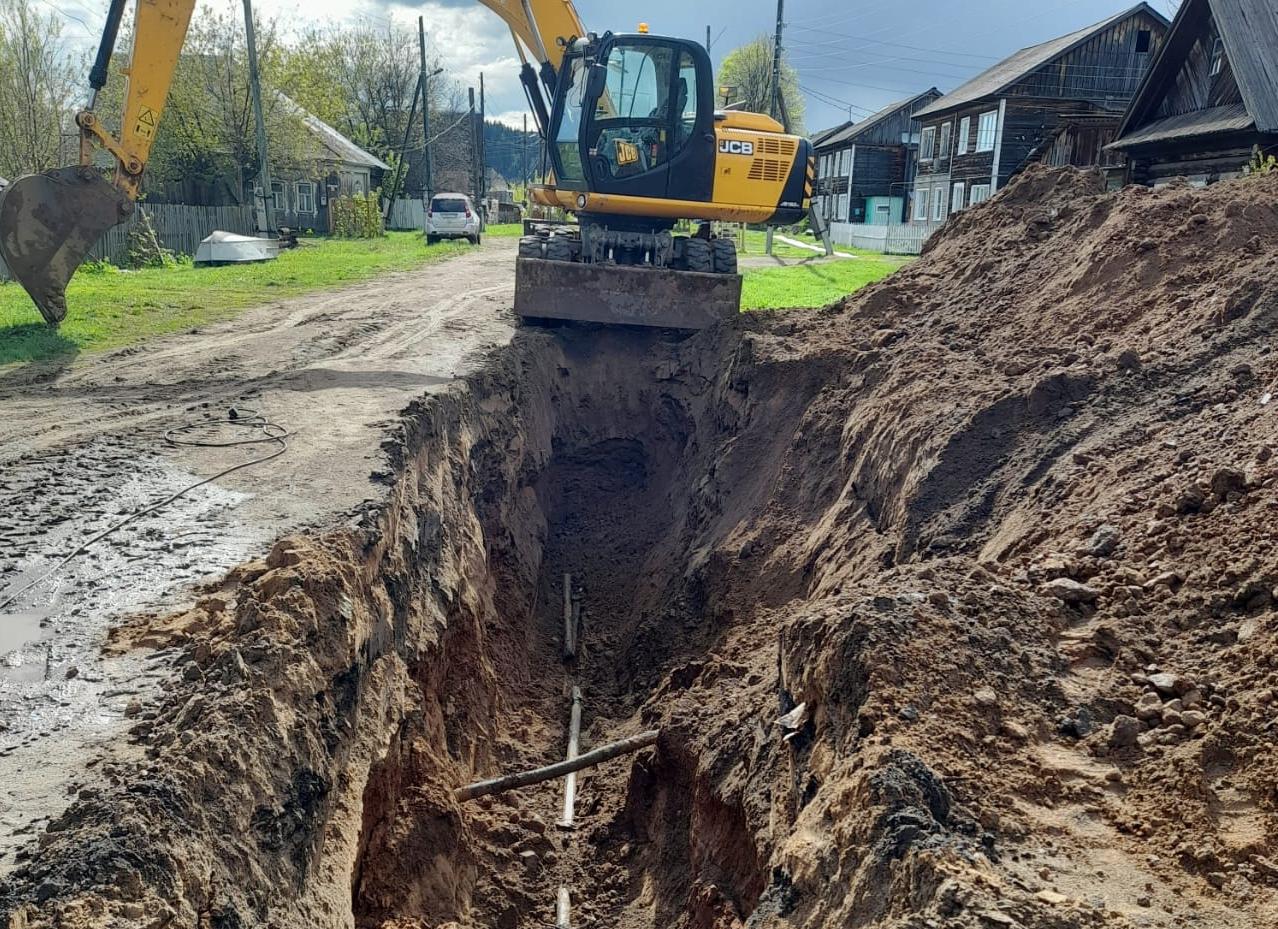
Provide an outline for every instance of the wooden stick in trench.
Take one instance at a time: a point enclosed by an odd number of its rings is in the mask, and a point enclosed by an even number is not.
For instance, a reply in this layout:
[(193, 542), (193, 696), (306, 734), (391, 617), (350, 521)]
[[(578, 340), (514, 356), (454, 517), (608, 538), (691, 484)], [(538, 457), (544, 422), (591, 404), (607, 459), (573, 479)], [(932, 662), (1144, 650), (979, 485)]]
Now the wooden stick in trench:
[(478, 782), (456, 789), (453, 794), (461, 802), (539, 783), (557, 778), (598, 765), (614, 758), (633, 753), (656, 743), (660, 735), (660, 730), (651, 730), (635, 736), (605, 745), (571, 760), (523, 772)]

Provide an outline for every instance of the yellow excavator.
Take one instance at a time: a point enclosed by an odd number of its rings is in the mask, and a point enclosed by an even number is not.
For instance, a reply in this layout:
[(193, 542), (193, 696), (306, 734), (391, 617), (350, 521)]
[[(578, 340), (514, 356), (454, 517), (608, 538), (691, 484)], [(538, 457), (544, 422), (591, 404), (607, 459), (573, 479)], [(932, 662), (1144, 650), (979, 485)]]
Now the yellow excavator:
[[(717, 109), (714, 76), (707, 49), (693, 41), (652, 35), (642, 23), (635, 34), (587, 33), (571, 0), (478, 0), (506, 21), (523, 62), (521, 80), (546, 150), (548, 183), (531, 187), (531, 202), (560, 211), (576, 221), (526, 222), (517, 260), (515, 311), (526, 320), (561, 320), (698, 329), (739, 311), (741, 286), (734, 239), (714, 235), (713, 221), (782, 225), (798, 222), (808, 213), (815, 170), (811, 144), (766, 115)], [(52, 326), (67, 315), (65, 287), (99, 236), (132, 214), (196, 0), (137, 0), (120, 137), (106, 130), (93, 110), (99, 90), (104, 87), (126, 0), (112, 0), (98, 53), (90, 73), (91, 103), (75, 117), (81, 135), (80, 164), (18, 179), (0, 195), (0, 255)], [(109, 177), (93, 164), (97, 148), (113, 155), (116, 167)], [(690, 232), (676, 233), (685, 220)]]

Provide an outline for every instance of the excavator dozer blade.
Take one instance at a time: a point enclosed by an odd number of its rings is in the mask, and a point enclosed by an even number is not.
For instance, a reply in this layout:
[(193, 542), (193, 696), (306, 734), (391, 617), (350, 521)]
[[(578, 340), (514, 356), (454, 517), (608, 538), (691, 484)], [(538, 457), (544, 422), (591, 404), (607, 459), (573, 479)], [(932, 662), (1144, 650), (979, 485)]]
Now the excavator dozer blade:
[(65, 287), (96, 241), (108, 229), (124, 220), (133, 205), (94, 168), (68, 167), (17, 179), (0, 193), (0, 256), (51, 326), (57, 326), (67, 314)]
[(639, 267), (564, 262), (522, 257), (517, 264), (515, 313), (527, 321), (556, 320), (694, 330), (705, 329), (736, 315), (741, 307), (741, 276), (712, 274)]

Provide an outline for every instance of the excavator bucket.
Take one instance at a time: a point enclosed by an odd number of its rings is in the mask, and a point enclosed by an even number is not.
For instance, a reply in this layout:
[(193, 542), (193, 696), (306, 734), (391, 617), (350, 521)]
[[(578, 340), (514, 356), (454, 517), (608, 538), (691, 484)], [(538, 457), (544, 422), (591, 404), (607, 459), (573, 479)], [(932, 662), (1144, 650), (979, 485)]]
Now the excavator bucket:
[(55, 327), (67, 316), (65, 289), (71, 278), (102, 233), (127, 218), (134, 204), (114, 187), (95, 169), (87, 167), (68, 167), (19, 178), (0, 193), (0, 254), (11, 273), (30, 295), (48, 324)]
[(739, 275), (701, 273), (664, 269), (520, 258), (517, 263), (515, 308), (517, 315), (530, 322), (553, 320), (693, 330), (706, 329), (739, 313), (743, 281)]

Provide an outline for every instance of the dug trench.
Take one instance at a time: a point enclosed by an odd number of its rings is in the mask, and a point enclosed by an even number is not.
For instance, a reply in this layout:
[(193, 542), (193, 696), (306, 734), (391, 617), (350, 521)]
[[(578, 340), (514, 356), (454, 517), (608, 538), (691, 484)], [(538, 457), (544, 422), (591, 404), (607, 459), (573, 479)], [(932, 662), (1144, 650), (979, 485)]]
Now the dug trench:
[[(121, 625), (110, 649), (172, 649), (179, 665), (159, 704), (141, 711), (128, 745), (95, 762), (64, 815), (32, 844), (0, 893), (9, 926), (341, 927), (523, 929), (554, 924), (557, 889), (570, 889), (573, 926), (630, 929), (766, 929), (770, 927), (1248, 927), (1278, 920), (1273, 705), (1278, 699), (1278, 639), (1272, 330), (1278, 319), (1278, 213), (1273, 179), (1108, 195), (1092, 174), (1032, 170), (996, 199), (953, 220), (917, 264), (839, 304), (816, 312), (758, 316), (687, 338), (644, 332), (527, 329), (462, 387), (407, 408), (385, 449), (391, 476), (385, 502), (331, 533), (280, 540), (265, 560), (236, 569), (186, 613)], [(562, 785), (558, 781), (462, 803), (453, 792), (465, 783), (562, 759), (573, 683), (584, 691), (583, 749), (656, 728), (657, 746), (582, 774), (574, 829), (559, 828)], [(562, 582), (571, 573), (584, 604), (579, 658), (562, 659)]]

